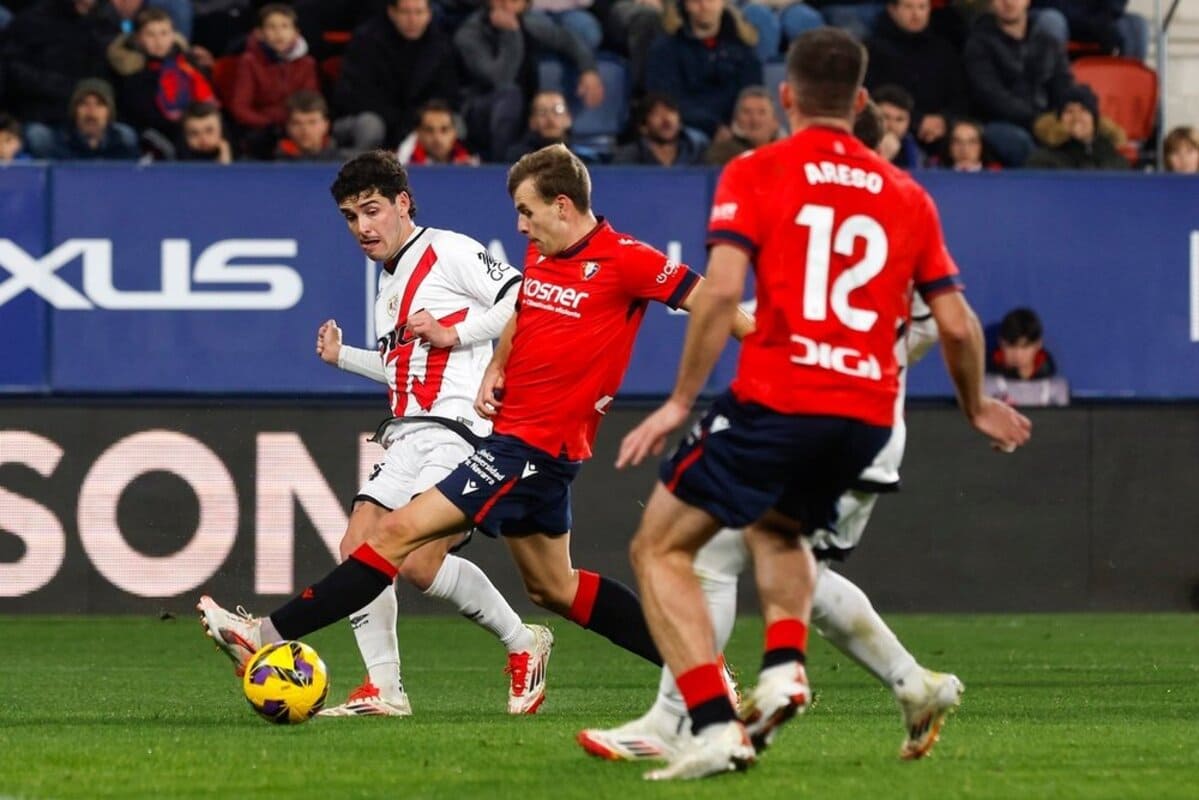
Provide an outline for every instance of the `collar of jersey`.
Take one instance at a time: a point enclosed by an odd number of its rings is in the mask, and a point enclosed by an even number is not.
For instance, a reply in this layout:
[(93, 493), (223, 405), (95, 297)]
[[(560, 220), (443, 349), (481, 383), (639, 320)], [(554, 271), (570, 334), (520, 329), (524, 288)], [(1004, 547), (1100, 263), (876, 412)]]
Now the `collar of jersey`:
[(574, 244), (557, 254), (554, 258), (560, 258), (569, 259), (574, 257), (579, 254), (599, 231), (607, 226), (605, 217), (601, 216), (597, 216), (597, 224), (584, 237)]
[(417, 227), (415, 232), (394, 257), (384, 262), (383, 267), (389, 274), (393, 274), (399, 262), (407, 252), (428, 229), (427, 227)]

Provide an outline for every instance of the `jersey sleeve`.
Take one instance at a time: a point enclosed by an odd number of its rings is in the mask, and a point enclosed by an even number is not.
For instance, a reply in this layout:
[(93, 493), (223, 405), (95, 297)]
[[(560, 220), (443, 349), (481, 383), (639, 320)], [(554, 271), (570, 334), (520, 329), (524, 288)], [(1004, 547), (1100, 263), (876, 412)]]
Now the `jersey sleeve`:
[(727, 244), (742, 248), (752, 259), (756, 254), (762, 242), (759, 221), (759, 208), (761, 204), (751, 172), (755, 162), (752, 158), (738, 157), (729, 162), (725, 167), (718, 181), (709, 220), (707, 245)]
[(482, 244), (469, 237), (459, 235), (454, 237), (452, 249), (454, 256), (448, 265), (456, 282), (465, 294), (476, 299), (485, 307), (492, 307), (505, 295), (517, 287), (523, 277), (517, 268), (493, 258)]
[(641, 243), (626, 248), (621, 254), (620, 274), (623, 287), (634, 299), (659, 301), (674, 309), (682, 304), (698, 281), (700, 277), (687, 266), (669, 259), (657, 249)]
[(926, 301), (946, 291), (960, 291), (963, 287), (958, 269), (946, 246), (938, 213), (932, 199), (922, 191), (923, 213), (916, 230), (921, 232), (920, 246), (915, 266), (914, 275), (915, 287), (921, 296)]

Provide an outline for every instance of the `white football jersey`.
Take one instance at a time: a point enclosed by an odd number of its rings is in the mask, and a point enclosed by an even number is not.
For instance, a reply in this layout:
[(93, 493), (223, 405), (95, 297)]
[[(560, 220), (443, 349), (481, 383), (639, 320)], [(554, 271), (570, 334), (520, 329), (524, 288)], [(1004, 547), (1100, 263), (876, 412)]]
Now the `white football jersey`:
[(906, 445), (906, 424), (905, 419), (906, 381), (909, 367), (921, 359), (937, 341), (937, 330), (931, 311), (918, 294), (914, 294), (911, 301), (910, 318), (901, 328), (894, 348), (899, 370), (894, 422), (891, 435), (870, 466), (863, 471), (858, 480), (858, 488), (871, 488), (890, 489), (898, 486), (900, 479), (899, 471)]
[(389, 404), (394, 417), (437, 416), (460, 421), (481, 437), (490, 433), (490, 423), (477, 415), (472, 406), (492, 351), (491, 340), (445, 348), (432, 347), (409, 335), (404, 324), (408, 317), (423, 308), (447, 328), (484, 313), (521, 281), (520, 271), (491, 257), (484, 246), (467, 236), (450, 231), (418, 226), (394, 261), (388, 263), (380, 273), (375, 308), (377, 346), (389, 387)]

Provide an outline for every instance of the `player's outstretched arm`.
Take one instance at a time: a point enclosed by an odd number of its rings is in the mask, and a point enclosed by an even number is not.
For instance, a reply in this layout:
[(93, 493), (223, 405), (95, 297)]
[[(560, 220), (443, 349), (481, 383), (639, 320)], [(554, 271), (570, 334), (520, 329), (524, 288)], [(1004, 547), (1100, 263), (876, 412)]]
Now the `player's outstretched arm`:
[(985, 395), (983, 390), (984, 348), (983, 331), (976, 316), (960, 292), (950, 291), (935, 296), (928, 302), (939, 330), (946, 367), (955, 386), (959, 404), (973, 427), (991, 440), (993, 446), (1005, 452), (1011, 452), (1028, 441), (1031, 435), (1031, 421), (1008, 405)]
[(382, 383), (388, 383), (380, 357), (376, 351), (351, 347), (343, 343), (342, 331), (334, 319), (330, 319), (323, 323), (318, 330), (316, 345), (316, 352), (322, 361), (345, 371)]
[(684, 349), (674, 390), (666, 402), (623, 439), (616, 464), (617, 468), (640, 464), (647, 456), (660, 454), (664, 448), (666, 437), (686, 421), (740, 315), (738, 305), (742, 297), (749, 260), (744, 250), (728, 245), (718, 244), (713, 247), (709, 257), (706, 279), (692, 291), (685, 304), (690, 313)]
[(488, 420), (494, 418), (502, 406), (505, 367), (512, 348), (512, 343), (516, 327), (516, 316), (512, 315), (500, 336), (479, 388), (474, 407), (477, 413)]
[[(737, 309), (737, 313), (733, 316), (731, 335), (736, 341), (741, 341), (755, 329), (755, 320), (752, 314), (739, 303)], [(679, 307), (690, 312), (693, 299), (704, 282), (704, 278), (700, 277), (695, 286)]]

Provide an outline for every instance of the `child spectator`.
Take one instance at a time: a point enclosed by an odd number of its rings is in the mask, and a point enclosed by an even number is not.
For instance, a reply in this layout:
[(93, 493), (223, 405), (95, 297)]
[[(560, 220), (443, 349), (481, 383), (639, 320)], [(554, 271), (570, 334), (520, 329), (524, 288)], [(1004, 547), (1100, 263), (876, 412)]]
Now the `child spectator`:
[(1097, 98), (1088, 85), (1080, 84), (1072, 87), (1063, 95), (1057, 116), (1038, 122), (1037, 134), (1048, 146), (1035, 151), (1025, 165), (1030, 168), (1053, 169), (1090, 169), (1127, 170), (1131, 166), (1117, 148), (1124, 138), (1123, 132), (1112, 121), (1100, 117)]
[(970, 119), (960, 119), (952, 122), (946, 142), (945, 154), (937, 159), (936, 165), (960, 172), (974, 172), (999, 170), (1001, 165), (987, 157), (982, 124)]
[(184, 161), (201, 161), (228, 164), (233, 160), (232, 149), (223, 132), (223, 121), (218, 107), (213, 103), (193, 103), (184, 114), (182, 124), (183, 131), (181, 144), (178, 150), (178, 159)]
[(123, 37), (117, 39), (110, 48), (110, 60), (127, 68), (140, 61), (140, 66), (125, 75), (120, 85), (120, 106), (123, 119), (140, 131), (156, 131), (172, 142), (179, 140), (183, 113), (193, 102), (210, 103), (215, 101), (215, 95), (209, 82), (183, 52), (184, 40), (176, 34), (170, 16), (162, 9), (146, 8), (137, 15), (132, 41), (122, 42)]
[(275, 154), (276, 161), (327, 161), (340, 160), (342, 156), (330, 137), (330, 123), (328, 107), (323, 97), (316, 91), (302, 90), (292, 95), (287, 101), (288, 115), (285, 127), (286, 136), (278, 142)]
[(0, 165), (8, 165), (15, 161), (26, 161), (32, 157), (25, 151), (22, 136), (21, 126), (18, 120), (8, 114), (0, 113)]
[(883, 118), (886, 131), (894, 136), (899, 144), (898, 150), (890, 159), (892, 164), (905, 169), (912, 169), (922, 165), (922, 156), (915, 137), (910, 129), (914, 105), (913, 97), (904, 89), (895, 85), (884, 85), (872, 92), (872, 98), (877, 105)]
[(987, 371), (1009, 379), (1030, 380), (1050, 377), (1056, 375), (1056, 366), (1052, 355), (1044, 348), (1042, 323), (1037, 314), (1029, 308), (1021, 307), (1008, 312), (1000, 322), (998, 333), (998, 346), (991, 354), (988, 364)]
[(1199, 173), (1199, 138), (1194, 127), (1190, 126), (1180, 126), (1171, 130), (1167, 135), (1163, 143), (1163, 155), (1166, 171), (1185, 174), (1194, 174)]
[(239, 61), (229, 109), (235, 121), (246, 129), (246, 147), (256, 158), (272, 151), (279, 136), (279, 130), (288, 120), (288, 98), (302, 90), (316, 92), (319, 88), (315, 61), (308, 53), (307, 42), (300, 36), (296, 24), (297, 15), (291, 7), (277, 3), (271, 3), (262, 7), (258, 14), (259, 25), (253, 32)]
[(397, 155), (403, 165), (451, 164), (476, 166), (479, 159), (471, 153), (459, 139), (453, 110), (446, 101), (432, 100), (423, 106), (419, 114), (419, 120), (416, 130), (401, 143)]

